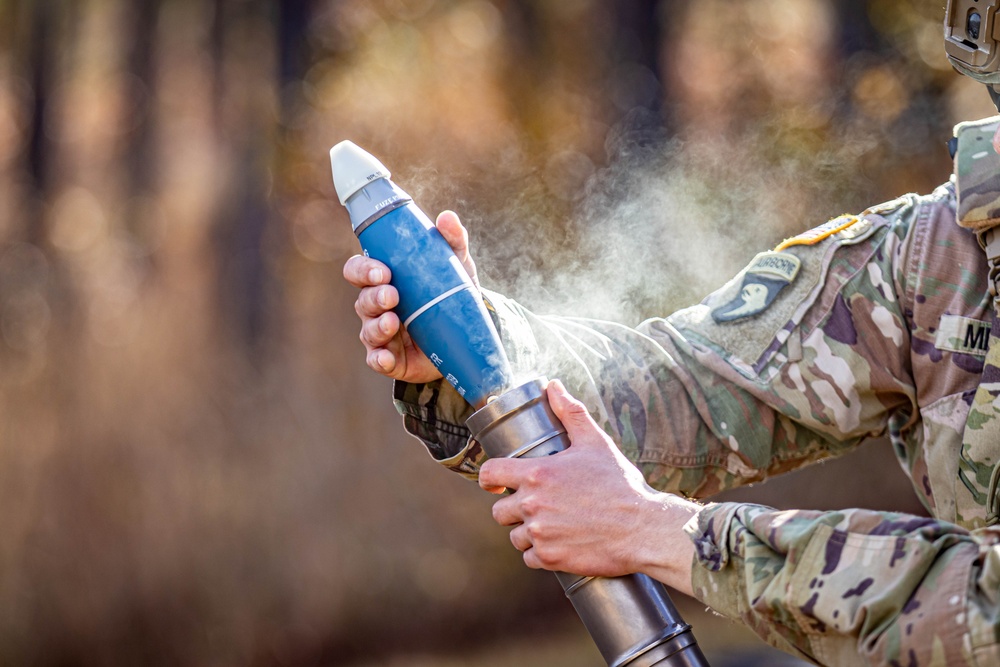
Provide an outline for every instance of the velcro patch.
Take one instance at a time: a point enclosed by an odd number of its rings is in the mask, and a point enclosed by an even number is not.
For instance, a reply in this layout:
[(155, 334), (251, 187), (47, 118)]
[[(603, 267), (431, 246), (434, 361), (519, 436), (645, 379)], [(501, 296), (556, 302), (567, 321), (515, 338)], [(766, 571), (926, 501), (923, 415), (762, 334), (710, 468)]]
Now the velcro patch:
[(1000, 116), (978, 121), (959, 123), (954, 130), (958, 145), (955, 157), (955, 169), (958, 225), (979, 231), (994, 226), (1000, 221), (1000, 156), (993, 147), (992, 139), (1000, 124)]
[(845, 230), (859, 222), (859, 217), (848, 215), (843, 215), (828, 221), (816, 227), (796, 236), (786, 239), (775, 248), (776, 252), (795, 245), (813, 245), (837, 233)]
[(711, 315), (716, 322), (730, 322), (759, 314), (768, 308), (774, 301), (783, 288), (792, 283), (798, 274), (802, 261), (793, 254), (771, 251), (758, 254), (747, 267), (743, 278), (741, 291), (730, 301), (712, 310)]
[(941, 316), (936, 334), (935, 345), (937, 349), (984, 357), (987, 353), (991, 329), (991, 322), (978, 320), (966, 317), (946, 314)]

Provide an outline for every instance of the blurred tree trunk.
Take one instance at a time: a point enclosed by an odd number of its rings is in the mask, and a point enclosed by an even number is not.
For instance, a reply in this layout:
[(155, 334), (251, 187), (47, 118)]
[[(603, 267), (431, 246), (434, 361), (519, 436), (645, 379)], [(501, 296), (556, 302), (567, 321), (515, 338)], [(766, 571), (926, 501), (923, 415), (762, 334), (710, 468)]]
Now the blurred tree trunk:
[(529, 140), (529, 147), (544, 145), (544, 127), (540, 122), (538, 91), (547, 75), (547, 61), (544, 45), (544, 29), (537, 5), (529, 0), (508, 0), (500, 4), (506, 31), (505, 35), (508, 53), (504, 90), (507, 94), (509, 111), (522, 132)]
[[(218, 213), (214, 236), (219, 265), (220, 306), (233, 331), (245, 344), (258, 348), (267, 329), (266, 314), (277, 312), (275, 283), (268, 269), (265, 245), (275, 243), (279, 229), (273, 222), (274, 211), (272, 170), (279, 161), (278, 153), (282, 148), (282, 124), (275, 125), (270, 107), (251, 101), (234, 102), (236, 98), (260, 96), (260, 92), (234, 90), (226, 87), (248, 85), (244, 80), (234, 83), (231, 72), (227, 75), (227, 66), (243, 71), (232, 59), (244, 57), (248, 46), (230, 43), (240, 24), (263, 22), (274, 29), (274, 56), (271, 98), (278, 101), (280, 119), (287, 121), (293, 101), (287, 92), (291, 84), (302, 79), (310, 62), (306, 36), (315, 5), (314, 0), (214, 0), (214, 15), (210, 35), (215, 72), (214, 105), (218, 135), (232, 156), (233, 172)], [(242, 104), (243, 108), (231, 109), (231, 104)]]
[[(52, 252), (48, 240), (48, 218), (50, 207), (69, 174), (59, 170), (66, 165), (61, 154), (65, 149), (60, 142), (63, 122), (69, 125), (74, 119), (57, 117), (53, 104), (53, 93), (65, 77), (72, 76), (78, 49), (81, 3), (77, 0), (23, 0), (13, 3), (10, 42), (12, 70), (21, 75), (30, 88), (30, 107), (23, 158), (17, 166), (23, 173), (26, 186), (21, 220), (11, 226), (11, 236), (7, 241), (24, 241), (40, 249), (45, 255), (49, 272), (45, 294), (54, 324), (51, 328), (73, 339), (79, 334), (78, 287), (65, 269), (59, 254)], [(53, 344), (48, 351), (56, 361), (52, 365), (71, 378), (75, 355), (70, 347)], [(51, 398), (54, 404), (67, 396), (55, 392)]]
[(218, 300), (224, 328), (241, 343), (259, 352), (267, 326), (267, 313), (274, 311), (276, 304), (268, 302), (275, 297), (265, 257), (264, 244), (273, 213), (270, 199), (272, 155), (271, 144), (275, 138), (272, 111), (263, 99), (279, 97), (283, 63), (275, 66), (270, 95), (252, 86), (261, 84), (247, 76), (248, 72), (264, 63), (246, 60), (260, 57), (254, 49), (265, 49), (268, 45), (254, 45), (236, 41), (260, 34), (257, 30), (260, 25), (276, 26), (275, 42), (281, 50), (298, 36), (301, 44), (305, 22), (293, 23), (297, 36), (287, 35), (288, 8), (302, 3), (271, 0), (214, 0), (210, 44), (214, 71), (213, 100), (216, 134), (231, 167), (226, 188), (221, 195), (213, 231), (213, 240), (218, 261)]
[(839, 115), (842, 121), (861, 113), (854, 98), (854, 89), (863, 73), (881, 68), (904, 80), (894, 98), (902, 102), (901, 111), (882, 121), (885, 130), (894, 137), (896, 155), (891, 158), (885, 155), (869, 157), (870, 166), (861, 165), (860, 175), (869, 177), (870, 184), (878, 183), (885, 192), (872, 192), (872, 196), (893, 196), (900, 190), (928, 191), (937, 185), (941, 174), (926, 166), (937, 164), (947, 168), (950, 163), (945, 147), (950, 135), (948, 99), (944, 88), (950, 81), (949, 77), (935, 77), (927, 70), (917, 73), (897, 45), (897, 40), (912, 39), (913, 33), (905, 32), (895, 36), (883, 32), (872, 19), (873, 0), (839, 0), (832, 4), (837, 21), (837, 36), (842, 64), (837, 70), (842, 78), (832, 83), (841, 96), (838, 102), (846, 112)]
[(157, 44), (157, 22), (162, 4), (162, 0), (145, 0), (140, 3), (130, 3), (125, 19), (126, 23), (123, 27), (129, 37), (124, 50), (123, 66), (127, 75), (123, 79), (124, 94), (130, 103), (130, 128), (126, 136), (125, 161), (126, 192), (128, 197), (126, 223), (133, 234), (143, 233), (142, 219), (147, 213), (143, 199), (154, 193), (156, 168), (159, 162), (155, 140), (154, 121), (151, 116), (157, 85), (154, 56)]
[(839, 0), (831, 4), (836, 15), (838, 23), (838, 38), (835, 42), (839, 45), (841, 59), (845, 61), (849, 60), (851, 56), (859, 52), (884, 52), (890, 49), (889, 45), (882, 35), (872, 24), (869, 13), (870, 0)]
[(670, 27), (679, 24), (684, 11), (684, 4), (675, 0), (615, 0), (613, 4), (616, 28), (613, 44), (616, 78), (608, 87), (614, 92), (619, 111), (624, 115), (628, 131), (634, 133), (639, 145), (656, 144), (666, 136), (672, 136), (676, 130), (670, 107), (666, 102), (669, 97), (662, 74), (664, 61), (668, 54)]
[[(306, 38), (308, 29), (315, 7), (315, 0), (279, 0), (278, 5), (279, 18), (278, 25), (279, 65), (279, 82), (283, 91), (286, 86), (303, 78), (311, 61), (311, 56)], [(336, 3), (327, 1), (328, 6)]]
[[(38, 0), (31, 2), (15, 3), (25, 14), (24, 19), (28, 24), (26, 32), (29, 36), (27, 44), (19, 44), (21, 71), (25, 72), (32, 90), (32, 105), (26, 157), (26, 169), (29, 185), (26, 226), (23, 231), (23, 239), (35, 245), (41, 245), (45, 237), (43, 203), (48, 197), (51, 187), (51, 158), (55, 153), (56, 144), (52, 139), (48, 126), (51, 122), (50, 98), (56, 66), (54, 44), (59, 42), (52, 0)], [(69, 3), (71, 11), (77, 3)]]
[(654, 4), (651, 16), (657, 27), (657, 41), (655, 53), (651, 54), (657, 65), (656, 74), (661, 86), (661, 100), (660, 113), (664, 127), (668, 136), (673, 137), (678, 130), (676, 108), (677, 95), (673, 87), (675, 79), (669, 72), (675, 67), (677, 42), (681, 36), (680, 26), (684, 24), (691, 4), (690, 0), (661, 0)]
[[(586, 21), (567, 17), (529, 0), (508, 0), (499, 4), (504, 17), (509, 55), (505, 88), (509, 97), (511, 111), (531, 145), (544, 147), (547, 143), (544, 108), (551, 101), (547, 92), (560, 65), (570, 70), (574, 68), (572, 85), (582, 82), (589, 87), (581, 92), (596, 102), (595, 107), (603, 109), (603, 117), (594, 119), (612, 128), (612, 144), (635, 148), (654, 148), (675, 133), (675, 120), (669, 91), (670, 79), (661, 75), (670, 64), (673, 38), (687, 10), (688, 3), (677, 0), (619, 0), (587, 10)], [(556, 57), (566, 60), (569, 49), (555, 46), (560, 39), (573, 43), (578, 55), (574, 63), (555, 62)], [(598, 79), (578, 70), (589, 66), (604, 75)], [(607, 32), (594, 24), (611, 20), (611, 30)], [(553, 33), (562, 30), (580, 32), (567, 38)]]

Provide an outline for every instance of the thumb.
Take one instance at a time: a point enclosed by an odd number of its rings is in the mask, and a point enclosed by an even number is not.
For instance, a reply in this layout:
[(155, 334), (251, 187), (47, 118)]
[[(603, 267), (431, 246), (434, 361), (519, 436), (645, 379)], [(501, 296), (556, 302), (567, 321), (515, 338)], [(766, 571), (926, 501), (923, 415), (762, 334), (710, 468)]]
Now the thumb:
[(566, 428), (571, 442), (575, 444), (587, 440), (587, 435), (593, 433), (597, 428), (584, 405), (570, 394), (560, 380), (552, 380), (547, 387), (547, 395), (553, 411)]
[(460, 221), (458, 216), (454, 211), (446, 210), (438, 215), (435, 225), (459, 258), (463, 262), (467, 259), (469, 254), (468, 241), (469, 237), (467, 231)]
[(455, 212), (447, 210), (439, 214), (435, 223), (438, 230), (448, 243), (474, 282), (478, 285), (476, 268), (469, 251), (469, 236), (466, 229)]

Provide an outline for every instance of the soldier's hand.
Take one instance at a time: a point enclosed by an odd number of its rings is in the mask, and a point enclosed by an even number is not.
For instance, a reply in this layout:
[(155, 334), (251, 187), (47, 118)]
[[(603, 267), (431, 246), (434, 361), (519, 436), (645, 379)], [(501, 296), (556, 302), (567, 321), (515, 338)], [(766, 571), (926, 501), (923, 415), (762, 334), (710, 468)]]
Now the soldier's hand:
[[(399, 380), (416, 383), (428, 382), (442, 377), (437, 368), (416, 346), (392, 309), (399, 303), (398, 291), (389, 284), (391, 277), (390, 269), (379, 261), (356, 254), (346, 262), (343, 271), (345, 279), (360, 290), (354, 309), (361, 321), (360, 338), (366, 349), (366, 363), (378, 373)], [(475, 265), (469, 253), (468, 234), (455, 212), (445, 211), (438, 216), (436, 226), (455, 252), (475, 284), (479, 287)]]
[(551, 456), (532, 459), (489, 459), (480, 468), (479, 484), (487, 490), (503, 486), (516, 491), (494, 503), (493, 518), (502, 525), (513, 527), (509, 537), (529, 567), (570, 572), (582, 575), (613, 576), (642, 572), (689, 594), (693, 545), (681, 529), (697, 510), (698, 505), (674, 495), (656, 492), (647, 485), (640, 471), (630, 463), (588, 414), (583, 404), (573, 398), (557, 380), (546, 388), (550, 406), (566, 428), (572, 444), (565, 450)]

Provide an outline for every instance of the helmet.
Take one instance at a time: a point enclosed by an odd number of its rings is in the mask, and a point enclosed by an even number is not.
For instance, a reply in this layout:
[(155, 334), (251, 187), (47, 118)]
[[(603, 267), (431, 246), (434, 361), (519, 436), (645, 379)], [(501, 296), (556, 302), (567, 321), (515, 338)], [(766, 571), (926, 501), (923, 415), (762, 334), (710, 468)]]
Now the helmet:
[(1000, 38), (1000, 25), (997, 21), (996, 14), (999, 2), (995, 0), (947, 0), (944, 24), (945, 49), (949, 60), (956, 70), (986, 85), (995, 103), (1000, 109)]

